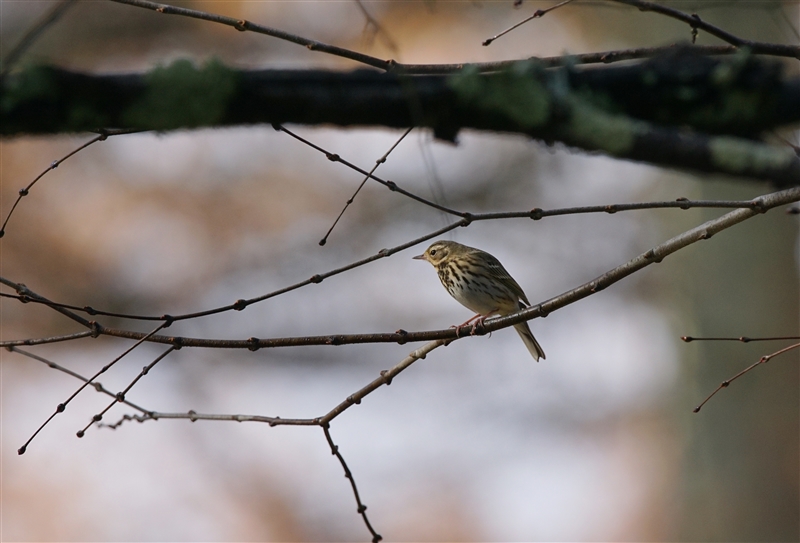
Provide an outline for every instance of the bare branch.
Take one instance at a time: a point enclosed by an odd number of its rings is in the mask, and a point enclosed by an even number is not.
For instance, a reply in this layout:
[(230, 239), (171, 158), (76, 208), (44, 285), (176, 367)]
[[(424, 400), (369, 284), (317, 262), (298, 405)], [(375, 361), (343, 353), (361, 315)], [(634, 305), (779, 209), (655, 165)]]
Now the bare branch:
[[(47, 359), (29, 352), (12, 346), (8, 346), (7, 350), (41, 362), (52, 368), (71, 376), (86, 383), (89, 383), (89, 379), (78, 373), (68, 369), (58, 364)], [(100, 382), (92, 382), (91, 385), (96, 391), (111, 397), (116, 398), (116, 394), (108, 390)], [(124, 398), (121, 402), (131, 407), (136, 410), (148, 415), (150, 412)]]
[(700, 29), (724, 41), (737, 47), (747, 47), (755, 53), (795, 58), (800, 59), (800, 46), (786, 45), (753, 41), (744, 39), (734, 35), (716, 26), (704, 21), (696, 14), (688, 14), (679, 10), (644, 0), (612, 0), (612, 1), (636, 7), (641, 11), (649, 11), (670, 17), (686, 23), (692, 28)]
[[(66, 335), (46, 337), (44, 338), (35, 338), (16, 340), (8, 340), (0, 341), (0, 347), (4, 347), (13, 351), (13, 347), (23, 345), (28, 346), (55, 343), (66, 341), (70, 341), (87, 337), (93, 337), (95, 336), (94, 332), (89, 330)], [(2, 296), (12, 298), (20, 298), (12, 296), (0, 294)]]
[(383, 27), (369, 12), (363, 4), (361, 0), (354, 0), (357, 6), (365, 18), (365, 31), (369, 28), (373, 29), (370, 43), (375, 36), (380, 36), (389, 50), (396, 55), (400, 54), (397, 44), (388, 32)]
[(737, 341), (745, 343), (756, 341), (765, 341), (788, 340), (795, 340), (800, 339), (800, 336), (765, 337), (759, 337), (753, 338), (745, 336), (735, 337), (702, 337), (682, 336), (681, 338), (684, 342), (703, 341)]
[(124, 402), (127, 394), (133, 386), (157, 364), (177, 348), (173, 346), (165, 351), (152, 362), (143, 368), (141, 372), (132, 380), (124, 390), (115, 394), (114, 399), (104, 410), (92, 417), (92, 421), (76, 434), (79, 438), (84, 437), (86, 430), (94, 424), (98, 423), (102, 420), (104, 415), (116, 404)]
[[(98, 315), (135, 320), (176, 322), (232, 311), (240, 311), (251, 305), (309, 285), (318, 283), (327, 278), (378, 260), (424, 242), (459, 227), (465, 227), (474, 222), (490, 220), (525, 218), (540, 220), (547, 217), (593, 213), (613, 213), (635, 210), (674, 208), (685, 210), (693, 208), (740, 208), (758, 211), (762, 205), (759, 198), (752, 200), (689, 200), (685, 198), (679, 198), (674, 201), (670, 201), (571, 207), (546, 210), (535, 208), (529, 211), (508, 212), (466, 213), (467, 218), (456, 222), (404, 244), (388, 249), (384, 249), (372, 256), (322, 274), (317, 274), (306, 280), (251, 299), (240, 299), (229, 305), (187, 314), (175, 315), (138, 315), (106, 311), (87, 306), (80, 307), (51, 301), (33, 293), (25, 286), (0, 277), (0, 283), (5, 284), (20, 293), (16, 296), (0, 292), (0, 297), (12, 298), (24, 303), (37, 303), (66, 310), (84, 312), (93, 316)], [(12, 340), (0, 343), (0, 347), (27, 341), (41, 341), (40, 340)], [(79, 322), (85, 326), (91, 325), (95, 331), (99, 329), (97, 324), (83, 320)], [(338, 341), (331, 336), (325, 336), (328, 343)], [(247, 348), (253, 348), (252, 338), (248, 341)], [(295, 343), (284, 344), (271, 346), (287, 346)], [(296, 337), (288, 341), (297, 341)]]
[(0, 239), (4, 236), (6, 227), (14, 211), (22, 198), (28, 195), (31, 188), (46, 174), (57, 167), (66, 160), (81, 151), (93, 144), (99, 141), (105, 141), (109, 136), (128, 134), (139, 132), (138, 130), (101, 130), (99, 135), (80, 146), (61, 158), (52, 162), (49, 167), (42, 172), (32, 181), (18, 192), (18, 196), (0, 228)]
[[(384, 180), (358, 167), (334, 153), (330, 153), (321, 147), (303, 138), (282, 126), (276, 124), (272, 126), (277, 130), (285, 133), (293, 138), (326, 155), (329, 161), (340, 163), (357, 172), (363, 175), (368, 179), (372, 179), (390, 189), (423, 204), (448, 214), (463, 217), (468, 214), (445, 207), (410, 192), (398, 186), (395, 182)], [(376, 164), (372, 171), (378, 168)], [(406, 133), (411, 132), (409, 128)], [(404, 135), (401, 140), (406, 136)]]
[[(58, 405), (53, 414), (47, 419), (40, 426), (25, 443), (23, 446), (18, 449), (18, 454), (21, 455), (25, 453), (28, 446), (36, 436), (56, 415), (61, 413), (65, 410), (67, 405), (84, 389), (89, 385), (100, 375), (109, 369), (124, 357), (140, 345), (151, 338), (155, 333), (169, 325), (168, 323), (162, 323), (149, 333), (144, 335), (132, 346), (125, 351), (111, 362), (102, 368), (86, 381), (66, 400)], [(60, 308), (54, 308), (62, 313), (65, 311)]]
[(329, 425), (326, 423), (322, 425), (325, 437), (330, 447), (332, 454), (336, 456), (344, 470), (345, 476), (350, 482), (351, 486), (357, 505), (357, 511), (361, 516), (366, 526), (372, 535), (372, 543), (377, 543), (382, 540), (382, 536), (375, 531), (368, 519), (366, 513), (367, 507), (362, 503), (355, 480), (341, 453), (337, 445), (335, 445), (330, 434)]
[(534, 14), (529, 17), (494, 36), (483, 41), (482, 46), (488, 46), (496, 40), (533, 19), (540, 18), (552, 11), (573, 1), (574, 0), (563, 0), (562, 2), (546, 9), (538, 9)]
[(25, 51), (29, 49), (47, 28), (59, 20), (67, 10), (75, 4), (76, 0), (62, 0), (38, 21), (23, 37), (20, 41), (6, 56), (2, 62), (2, 69), (0, 72), (0, 81), (4, 79)]
[(229, 26), (240, 31), (249, 31), (270, 36), (301, 45), (312, 51), (317, 51), (352, 60), (370, 66), (385, 70), (391, 66), (391, 61), (382, 60), (368, 55), (302, 37), (277, 29), (253, 23), (246, 20), (241, 20), (191, 9), (142, 0), (108, 0), (116, 3), (125, 4), (155, 11), (159, 13), (177, 15), (204, 20)]
[(376, 160), (375, 166), (368, 172), (351, 197), (346, 202), (344, 207), (322, 239), (318, 242), (320, 246), (324, 246), (327, 242), (328, 238), (349, 206), (354, 202), (354, 200), (365, 184), (367, 180), (369, 180), (378, 167), (386, 161), (389, 155), (403, 140), (413, 129), (413, 127), (406, 130), (401, 136), (382, 157)]
[(720, 383), (718, 387), (696, 407), (692, 410), (695, 413), (699, 412), (706, 403), (721, 390), (728, 387), (735, 380), (749, 372), (758, 366), (766, 363), (773, 358), (782, 354), (798, 348), (800, 347), (800, 343), (796, 343), (768, 355), (763, 356), (756, 362), (738, 373), (732, 377)]

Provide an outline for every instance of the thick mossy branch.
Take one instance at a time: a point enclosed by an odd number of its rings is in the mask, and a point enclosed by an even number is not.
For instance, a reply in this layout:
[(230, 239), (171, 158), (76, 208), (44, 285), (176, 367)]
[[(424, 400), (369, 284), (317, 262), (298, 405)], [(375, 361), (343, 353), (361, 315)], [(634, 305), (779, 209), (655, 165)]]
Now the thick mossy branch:
[(229, 105), (236, 95), (240, 80), (238, 73), (226, 67), (218, 61), (211, 61), (198, 70), (189, 61), (179, 60), (167, 67), (160, 67), (145, 75), (145, 92), (123, 113), (123, 122), (129, 123), (131, 127), (163, 130), (212, 126), (223, 121)]
[(180, 60), (166, 67), (158, 67), (145, 75), (97, 76), (67, 72), (50, 66), (33, 66), (19, 74), (8, 78), (3, 87), (0, 102), (3, 134), (71, 132), (112, 128), (159, 130), (193, 128), (223, 124), (230, 104), (235, 98), (239, 84), (240, 73), (212, 60), (198, 69), (190, 61)]
[(744, 52), (724, 59), (708, 58), (686, 48), (639, 64), (620, 67), (571, 67), (548, 69), (532, 61), (519, 62), (500, 72), (485, 75), (469, 68), (451, 76), (411, 76), (362, 70), (348, 73), (317, 71), (239, 71), (212, 61), (199, 68), (184, 60), (142, 75), (86, 75), (48, 67), (32, 67), (4, 79), (0, 93), (0, 133), (7, 135), (94, 131), (107, 128), (161, 131), (269, 123), (352, 126), (429, 127), (441, 138), (454, 140), (459, 130), (470, 129), (524, 134), (545, 141), (659, 165), (769, 180), (780, 186), (800, 184), (798, 160), (790, 150), (770, 146), (756, 140), (762, 132), (800, 121), (800, 79), (785, 79), (778, 64), (761, 61)]

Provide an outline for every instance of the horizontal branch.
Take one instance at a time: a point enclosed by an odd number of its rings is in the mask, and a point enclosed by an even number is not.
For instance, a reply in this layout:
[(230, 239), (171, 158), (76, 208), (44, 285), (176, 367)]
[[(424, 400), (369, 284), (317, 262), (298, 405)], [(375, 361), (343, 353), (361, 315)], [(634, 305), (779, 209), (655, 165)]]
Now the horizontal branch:
[(6, 340), (0, 341), (0, 347), (4, 347), (10, 350), (14, 347), (19, 346), (29, 346), (55, 343), (90, 337), (96, 335), (90, 330), (70, 334), (57, 336), (56, 336), (15, 340)]

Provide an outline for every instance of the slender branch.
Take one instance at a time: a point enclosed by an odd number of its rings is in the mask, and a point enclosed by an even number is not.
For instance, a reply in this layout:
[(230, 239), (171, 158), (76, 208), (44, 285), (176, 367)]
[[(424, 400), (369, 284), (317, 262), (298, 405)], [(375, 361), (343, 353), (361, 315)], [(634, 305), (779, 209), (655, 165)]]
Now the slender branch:
[(99, 413), (94, 415), (90, 423), (86, 425), (83, 429), (77, 432), (77, 437), (82, 438), (89, 427), (101, 421), (106, 413), (116, 404), (124, 402), (127, 394), (133, 386), (153, 368), (153, 367), (176, 349), (173, 345), (165, 351), (152, 362), (143, 368), (139, 374), (132, 380), (124, 390), (115, 394), (114, 399), (106, 408)]
[[(133, 420), (140, 422), (165, 418), (188, 419), (192, 421), (200, 420), (251, 421), (266, 422), (271, 426), (284, 425), (321, 426), (332, 453), (336, 456), (345, 472), (345, 476), (350, 482), (352, 491), (357, 504), (357, 510), (371, 534), (373, 543), (379, 542), (382, 538), (374, 529), (366, 514), (367, 507), (363, 504), (354, 478), (344, 458), (330, 436), (330, 422), (353, 405), (360, 403), (363, 398), (381, 386), (391, 384), (393, 378), (398, 375), (416, 361), (425, 358), (427, 353), (448, 342), (436, 341), (414, 350), (398, 364), (389, 370), (381, 371), (379, 377), (350, 396), (343, 402), (323, 416), (312, 419), (283, 419), (279, 417), (272, 417), (237, 415), (201, 415), (192, 410), (187, 413), (160, 413), (146, 410), (128, 402), (125, 396), (135, 383), (160, 361), (173, 351), (174, 347), (168, 349), (147, 366), (142, 371), (122, 392), (114, 394), (106, 390), (98, 383), (92, 383), (96, 390), (106, 393), (115, 399), (102, 412), (94, 416), (91, 423), (77, 434), (82, 438), (89, 426), (96, 423), (100, 426), (115, 429), (126, 421)], [(101, 423), (104, 414), (118, 402), (126, 403), (144, 414), (140, 415), (125, 415), (115, 423), (109, 424)], [(92, 379), (88, 379), (79, 374), (38, 356), (10, 347), (9, 350), (19, 353), (42, 362), (52, 368), (57, 369), (84, 382), (84, 386), (91, 383)]]
[[(70, 310), (72, 307), (65, 304), (60, 304), (54, 303), (28, 289), (24, 284), (12, 282), (0, 276), (0, 283), (12, 288), (18, 293), (20, 301), (24, 303), (32, 302), (39, 303), (46, 305), (66, 316), (72, 320), (91, 330), (94, 330), (94, 324)], [(8, 297), (8, 295), (1, 295), (4, 297)]]
[(345, 476), (350, 482), (351, 486), (357, 505), (357, 511), (361, 516), (367, 528), (372, 535), (372, 543), (377, 543), (382, 540), (382, 536), (375, 531), (368, 519), (366, 513), (367, 507), (362, 503), (355, 480), (343, 456), (339, 451), (339, 447), (335, 445), (330, 434), (329, 426), (327, 423), (322, 425), (325, 437), (330, 447), (332, 454), (336, 456), (344, 470)]
[[(285, 133), (293, 138), (326, 155), (326, 158), (331, 161), (340, 163), (370, 179), (374, 180), (388, 188), (393, 192), (397, 192), (418, 202), (448, 214), (463, 217), (468, 214), (445, 207), (410, 192), (398, 186), (395, 182), (382, 179), (356, 166), (350, 162), (341, 158), (338, 154), (332, 153), (287, 129), (278, 124), (272, 126), (277, 130)], [(406, 133), (411, 130), (409, 128)]]
[(14, 211), (22, 198), (28, 195), (31, 189), (44, 175), (53, 170), (69, 158), (93, 144), (99, 141), (105, 141), (108, 137), (116, 135), (129, 134), (139, 132), (138, 130), (107, 130), (103, 129), (98, 136), (88, 141), (61, 158), (52, 162), (49, 167), (42, 172), (32, 181), (26, 186), (19, 190), (17, 198), (2, 225), (0, 228), (0, 239), (4, 236), (7, 225)]
[(151, 10), (164, 14), (178, 15), (226, 25), (240, 31), (249, 31), (270, 36), (301, 45), (312, 51), (317, 51), (352, 60), (366, 65), (385, 70), (391, 66), (391, 62), (343, 48), (323, 43), (296, 35), (277, 29), (257, 24), (248, 21), (170, 5), (142, 0), (109, 0), (109, 1), (133, 6)]
[[(417, 361), (426, 358), (427, 354), (441, 346), (449, 344), (450, 340), (434, 340), (413, 351), (399, 363), (389, 370), (384, 370), (380, 372), (380, 376), (365, 386), (349, 396), (342, 402), (330, 411), (320, 419), (321, 424), (327, 424), (354, 405), (360, 404), (363, 399), (372, 392), (384, 385), (389, 386), (395, 377)], [(455, 330), (450, 329), (450, 331), (455, 332)]]
[(494, 36), (483, 41), (482, 46), (488, 46), (496, 40), (533, 19), (540, 18), (552, 11), (573, 1), (574, 0), (564, 0), (560, 3), (545, 9), (538, 9), (529, 17)]
[[(514, 60), (483, 63), (467, 63), (434, 65), (426, 64), (404, 64), (391, 60), (386, 60), (308, 39), (279, 30), (224, 16), (142, 0), (108, 0), (156, 11), (160, 13), (180, 15), (227, 25), (242, 31), (251, 31), (271, 36), (304, 46), (313, 51), (318, 51), (349, 59), (383, 70), (406, 74), (440, 74), (457, 72), (468, 66), (483, 72), (499, 71), (518, 61)], [(606, 63), (630, 59), (650, 57), (676, 46), (632, 49), (563, 57), (529, 58), (550, 66), (563, 66), (566, 58), (571, 62), (584, 63)], [(747, 45), (756, 54), (793, 57), (797, 58), (800, 53), (800, 47), (785, 46), (744, 40), (734, 37), (738, 42), (729, 47), (711, 46), (697, 46), (698, 50), (708, 54), (729, 54), (736, 51), (741, 45)], [(699, 20), (683, 13), (680, 19), (688, 23), (695, 23)], [(703, 29), (715, 27), (700, 20), (698, 26)], [(630, 4), (629, 0), (612, 0)]]
[[(71, 376), (86, 383), (89, 383), (89, 379), (78, 373), (68, 369), (58, 364), (47, 359), (24, 350), (8, 345), (7, 350), (41, 362), (52, 368)], [(102, 393), (108, 396), (116, 398), (116, 394), (108, 390), (100, 382), (92, 382), (91, 385), (97, 392)], [(121, 402), (146, 415), (150, 412), (124, 398)]]
[(371, 178), (373, 174), (381, 164), (385, 163), (388, 157), (394, 150), (413, 129), (412, 127), (406, 130), (401, 136), (390, 148), (383, 156), (376, 160), (375, 164), (373, 167), (367, 174), (352, 195), (346, 202), (345, 205), (325, 235), (319, 242), (319, 246), (324, 246), (327, 242), (328, 238), (337, 224), (348, 208), (353, 202), (367, 181)]
[(63, 0), (55, 6), (36, 23), (23, 37), (20, 41), (6, 56), (2, 62), (2, 69), (0, 72), (0, 82), (7, 75), (25, 51), (29, 49), (47, 28), (59, 20), (67, 10), (73, 6), (76, 0)]
[[(140, 345), (151, 338), (157, 332), (170, 324), (162, 323), (149, 333), (143, 335), (136, 343), (125, 351), (111, 362), (102, 368), (80, 386), (66, 401), (59, 403), (55, 410), (30, 437), (23, 446), (18, 449), (18, 454), (21, 455), (25, 453), (29, 444), (54, 417), (64, 411), (69, 403), (84, 389), (89, 385), (100, 375), (109, 369), (124, 357)], [(59, 308), (54, 308), (57, 310), (64, 311)]]
[(762, 196), (756, 199), (759, 203), (758, 209), (737, 209), (722, 216), (704, 223), (656, 246), (626, 263), (603, 274), (591, 281), (539, 304), (523, 310), (515, 314), (485, 321), (482, 326), (477, 327), (477, 333), (487, 333), (538, 317), (544, 317), (556, 310), (571, 304), (596, 293), (632, 274), (654, 263), (659, 263), (669, 255), (699, 241), (710, 239), (713, 235), (773, 208), (800, 200), (800, 186)]
[(751, 338), (746, 336), (734, 337), (702, 337), (682, 336), (681, 338), (684, 342), (701, 341), (737, 341), (745, 343), (756, 341), (765, 341), (788, 340), (795, 340), (800, 339), (800, 336), (765, 337), (761, 337)]
[(766, 363), (773, 358), (782, 354), (798, 348), (800, 348), (800, 343), (796, 343), (794, 344), (779, 350), (771, 354), (763, 356), (756, 362), (738, 373), (732, 377), (720, 383), (718, 387), (697, 406), (693, 410), (694, 413), (698, 413), (706, 403), (721, 390), (728, 387), (735, 380), (749, 372), (758, 366)]
[[(41, 338), (35, 338), (16, 340), (8, 340), (0, 341), (0, 347), (5, 347), (12, 351), (15, 346), (23, 345), (28, 346), (55, 343), (96, 336), (94, 332), (89, 330), (71, 334)], [(20, 299), (20, 297), (0, 294), (0, 296)]]
[(716, 26), (704, 21), (696, 14), (689, 14), (673, 8), (643, 0), (611, 0), (613, 1), (635, 7), (642, 11), (649, 11), (670, 17), (686, 23), (692, 28), (702, 30), (724, 41), (737, 47), (747, 47), (755, 53), (796, 58), (800, 60), (800, 46), (788, 45), (760, 42), (744, 39), (734, 35)]

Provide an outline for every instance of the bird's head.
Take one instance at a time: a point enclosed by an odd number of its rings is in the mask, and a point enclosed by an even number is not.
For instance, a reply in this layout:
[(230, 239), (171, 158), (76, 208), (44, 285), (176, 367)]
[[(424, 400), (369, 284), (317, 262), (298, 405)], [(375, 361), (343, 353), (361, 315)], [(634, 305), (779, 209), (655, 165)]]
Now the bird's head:
[(465, 247), (455, 242), (447, 241), (437, 241), (428, 247), (423, 254), (414, 257), (412, 259), (425, 260), (435, 266), (438, 265), (446, 260), (454, 254), (458, 253), (458, 250)]

